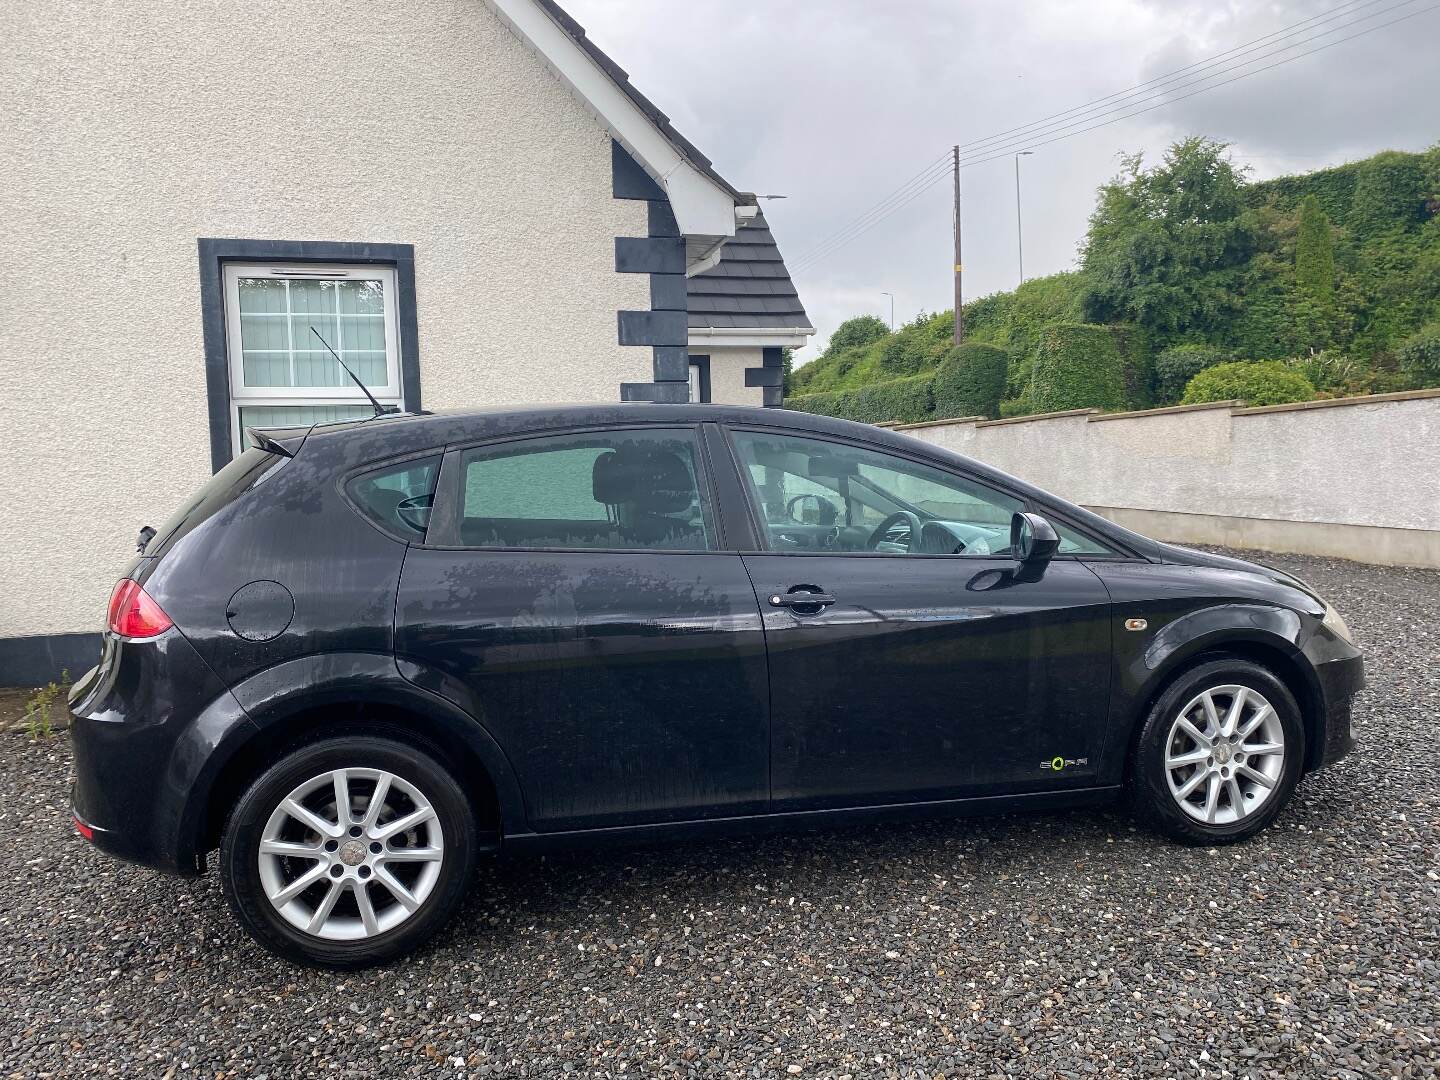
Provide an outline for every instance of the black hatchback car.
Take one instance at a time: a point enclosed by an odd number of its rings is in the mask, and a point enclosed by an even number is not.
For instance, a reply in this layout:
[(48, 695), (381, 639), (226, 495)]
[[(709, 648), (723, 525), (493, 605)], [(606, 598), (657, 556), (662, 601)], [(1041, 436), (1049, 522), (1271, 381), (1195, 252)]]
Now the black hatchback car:
[(214, 849), (234, 913), (264, 945), (290, 958), (347, 968), (410, 951), (454, 913), (479, 855), (639, 837), (693, 837), (780, 822), (800, 826), (900, 814), (1069, 806), (1127, 795), (1141, 819), (1179, 841), (1213, 844), (1247, 838), (1276, 817), (1301, 777), (1351, 748), (1350, 703), (1364, 676), (1342, 620), (1308, 585), (1276, 570), (1154, 542), (983, 465), (892, 431), (781, 410), (641, 404), (398, 416), (262, 434), (158, 529), (142, 531), (142, 551), (112, 596), (101, 661), (73, 690), (76, 827), (106, 852), (176, 873), (201, 873)]

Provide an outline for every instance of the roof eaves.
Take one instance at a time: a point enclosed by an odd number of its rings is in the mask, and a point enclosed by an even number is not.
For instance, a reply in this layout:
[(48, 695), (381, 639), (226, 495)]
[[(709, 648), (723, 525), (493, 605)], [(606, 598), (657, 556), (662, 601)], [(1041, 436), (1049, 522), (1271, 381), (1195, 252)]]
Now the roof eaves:
[[(713, 163), (674, 127), (668, 116), (630, 82), (628, 73), (591, 40), (582, 26), (560, 7), (556, 0), (534, 0), (550, 17), (601, 69), (630, 99), (676, 149), (698, 170), (736, 199), (738, 205), (746, 202), (742, 195), (714, 169)], [(753, 202), (753, 195), (748, 201)]]

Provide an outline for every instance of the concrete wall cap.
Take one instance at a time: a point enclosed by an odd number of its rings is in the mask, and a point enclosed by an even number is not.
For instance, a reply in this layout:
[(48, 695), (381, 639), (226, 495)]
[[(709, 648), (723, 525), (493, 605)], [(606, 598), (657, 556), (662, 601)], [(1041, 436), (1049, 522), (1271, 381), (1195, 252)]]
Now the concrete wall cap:
[(1121, 419), (1138, 418), (1161, 415), (1220, 409), (1232, 409), (1244, 407), (1245, 403), (1242, 399), (1155, 408), (1151, 409), (1109, 413), (1099, 413), (1090, 417), (1090, 422), (1096, 422)]
[(1398, 392), (1299, 402), (1275, 405), (1237, 408), (1233, 415), (1243, 416), (1380, 403), (1440, 398), (1440, 388)]
[(1078, 409), (1005, 418), (994, 420), (985, 420), (977, 423), (976, 427), (987, 427), (1031, 422), (1059, 418), (1089, 416), (1101, 413), (1098, 408), (1082, 408)]

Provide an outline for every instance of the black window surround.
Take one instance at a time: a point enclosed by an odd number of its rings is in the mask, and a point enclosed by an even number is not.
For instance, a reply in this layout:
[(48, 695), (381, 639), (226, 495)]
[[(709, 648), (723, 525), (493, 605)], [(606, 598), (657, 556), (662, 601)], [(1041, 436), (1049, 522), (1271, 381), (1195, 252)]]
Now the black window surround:
[(202, 319), (212, 471), (219, 471), (234, 455), (230, 415), (231, 404), (229, 360), (227, 353), (223, 264), (238, 261), (272, 261), (288, 263), (344, 263), (385, 265), (395, 269), (399, 354), (404, 409), (410, 413), (421, 410), (418, 334), (413, 245), (343, 242), (200, 238), (198, 242)]

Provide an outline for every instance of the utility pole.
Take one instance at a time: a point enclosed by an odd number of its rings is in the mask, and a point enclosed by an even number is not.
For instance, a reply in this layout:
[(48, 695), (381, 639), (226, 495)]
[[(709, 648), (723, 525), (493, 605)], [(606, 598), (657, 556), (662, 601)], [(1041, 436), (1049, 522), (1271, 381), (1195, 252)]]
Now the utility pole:
[(961, 205), (959, 145), (952, 147), (952, 161), (954, 204), (953, 214), (954, 220), (954, 342), (957, 346), (963, 342), (964, 332), (963, 322), (962, 253), (961, 230)]
[(1023, 285), (1025, 278), (1023, 270), (1023, 238), (1021, 214), (1020, 156), (1031, 156), (1034, 152), (1026, 150), (1014, 154), (1015, 173), (1017, 236), (1017, 249), (1019, 268), (1019, 283)]

